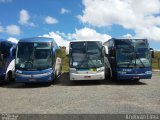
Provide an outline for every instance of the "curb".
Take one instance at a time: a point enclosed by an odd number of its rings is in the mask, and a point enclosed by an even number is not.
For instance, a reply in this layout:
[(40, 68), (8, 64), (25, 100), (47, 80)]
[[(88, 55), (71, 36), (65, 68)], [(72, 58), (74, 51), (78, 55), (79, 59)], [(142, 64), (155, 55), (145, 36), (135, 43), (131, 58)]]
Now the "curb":
[(154, 72), (160, 72), (160, 70), (151, 70)]

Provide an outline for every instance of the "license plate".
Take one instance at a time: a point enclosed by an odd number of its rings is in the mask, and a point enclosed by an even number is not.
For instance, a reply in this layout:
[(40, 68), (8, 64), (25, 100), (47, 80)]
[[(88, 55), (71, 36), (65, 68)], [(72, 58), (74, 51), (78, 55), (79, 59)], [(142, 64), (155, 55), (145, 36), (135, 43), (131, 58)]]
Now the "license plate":
[(84, 76), (84, 78), (91, 78), (91, 76)]
[(28, 80), (32, 82), (37, 81), (36, 79), (30, 79)]

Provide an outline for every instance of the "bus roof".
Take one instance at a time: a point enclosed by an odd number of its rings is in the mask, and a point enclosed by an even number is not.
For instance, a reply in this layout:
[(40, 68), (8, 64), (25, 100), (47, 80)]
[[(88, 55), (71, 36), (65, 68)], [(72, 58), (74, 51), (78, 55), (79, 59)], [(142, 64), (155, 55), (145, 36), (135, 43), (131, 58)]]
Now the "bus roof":
[(112, 38), (107, 41), (114, 39), (112, 40), (147, 40), (144, 38)]
[(14, 45), (16, 45), (16, 43), (6, 40), (2, 39), (0, 39), (0, 43), (4, 43)]
[(100, 40), (75, 40), (73, 41), (69, 41), (72, 42), (103, 42)]
[(43, 43), (48, 42), (52, 42), (54, 46), (58, 49), (60, 49), (60, 48), (57, 44), (53, 38), (43, 37), (35, 37), (31, 38), (28, 38), (20, 39), (19, 42), (24, 42), (28, 43), (35, 42), (43, 42), (41, 43), (45, 42)]
[(56, 41), (52, 38), (44, 37), (35, 37), (31, 38), (24, 38), (19, 40), (19, 42), (51, 42)]
[(103, 43), (104, 44), (112, 40), (116, 41), (121, 40), (148, 40), (144, 38), (112, 38), (108, 40)]

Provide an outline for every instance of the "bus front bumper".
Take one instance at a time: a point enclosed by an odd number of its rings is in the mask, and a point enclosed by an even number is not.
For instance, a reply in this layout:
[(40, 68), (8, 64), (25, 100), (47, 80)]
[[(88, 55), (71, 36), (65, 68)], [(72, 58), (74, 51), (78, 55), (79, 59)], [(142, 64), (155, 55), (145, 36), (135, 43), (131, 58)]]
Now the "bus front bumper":
[(124, 80), (135, 79), (151, 79), (152, 75), (150, 74), (117, 74), (117, 78), (120, 80)]
[(72, 81), (77, 80), (104, 80), (105, 78), (104, 72), (99, 72), (101, 73), (89, 74), (80, 74), (74, 73), (70, 73), (70, 80), (74, 80)]
[(116, 73), (116, 78), (120, 80), (124, 80), (122, 79), (126, 80), (129, 79), (127, 80), (138, 79), (151, 79), (152, 75), (152, 68), (151, 67), (147, 67), (145, 68), (117, 68)]
[(38, 73), (34, 73), (31, 71), (26, 71), (28, 72), (16, 73), (15, 74), (15, 81), (19, 83), (25, 83), (32, 82), (36, 83), (41, 82), (49, 82), (53, 81), (54, 76), (53, 72)]

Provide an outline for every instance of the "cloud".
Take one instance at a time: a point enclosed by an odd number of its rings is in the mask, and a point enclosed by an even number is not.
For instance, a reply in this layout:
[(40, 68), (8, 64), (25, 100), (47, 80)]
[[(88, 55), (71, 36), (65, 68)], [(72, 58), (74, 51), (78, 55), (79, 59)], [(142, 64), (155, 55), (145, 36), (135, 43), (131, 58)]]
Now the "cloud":
[(61, 8), (60, 13), (60, 14), (64, 14), (72, 12), (71, 11), (67, 9), (63, 8)]
[(55, 32), (50, 32), (47, 34), (42, 35), (43, 37), (47, 37), (54, 38), (56, 42), (59, 46), (63, 46), (68, 47), (69, 43), (69, 41), (74, 40), (102, 40), (100, 41), (104, 42), (111, 38), (112, 37), (106, 34), (102, 34), (97, 32), (93, 29), (85, 27), (86, 28), (79, 29), (75, 29), (75, 33), (68, 33), (66, 34), (62, 32), (57, 31)]
[(160, 36), (160, 0), (83, 0), (84, 9), (82, 15), (78, 15), (77, 17), (81, 22), (89, 24), (93, 26), (100, 27), (107, 27), (113, 25), (121, 25), (123, 28), (128, 29), (133, 29), (137, 37), (142, 37), (151, 39), (156, 41), (160, 41), (159, 34)]
[(85, 27), (86, 28), (79, 29), (75, 29), (75, 33), (68, 33), (66, 34), (62, 32), (58, 31), (54, 32), (50, 32), (47, 34), (42, 35), (43, 37), (47, 37), (52, 38), (54, 39), (58, 46), (65, 46), (66, 48), (66, 52), (68, 55), (69, 48), (69, 44), (70, 42), (68, 41), (75, 40), (102, 40), (100, 41), (104, 42), (111, 38), (112, 37), (106, 34), (102, 34), (97, 32), (93, 29)]
[(69, 43), (68, 41), (63, 38), (63, 37), (58, 34), (54, 32), (50, 32), (47, 34), (45, 34), (41, 36), (46, 37), (53, 38), (54, 39), (58, 46), (63, 46), (68, 47)]
[(13, 43), (17, 43), (16, 44), (18, 43), (18, 39), (11, 37), (9, 37), (8, 40), (9, 41)]
[(54, 24), (58, 23), (58, 20), (57, 19), (50, 16), (47, 16), (45, 19), (45, 23), (50, 24)]
[(8, 25), (6, 28), (6, 32), (11, 35), (20, 35), (21, 31), (19, 26), (15, 25)]
[(69, 38), (84, 40), (99, 40), (103, 41), (101, 42), (106, 41), (112, 37), (110, 35), (98, 33), (96, 30), (89, 28), (85, 27), (81, 29), (77, 29), (75, 30), (76, 32), (75, 33), (68, 35), (71, 37)]
[(36, 25), (32, 22), (29, 22), (30, 16), (27, 10), (22, 9), (19, 14), (19, 21), (18, 22), (22, 25), (32, 26), (32, 27)]
[(122, 38), (130, 38), (134, 37), (130, 34), (125, 34), (127, 35), (123, 35)]
[(4, 32), (4, 29), (1, 25), (0, 28), (0, 33)]
[(3, 3), (12, 2), (12, 0), (0, 0), (0, 3)]

